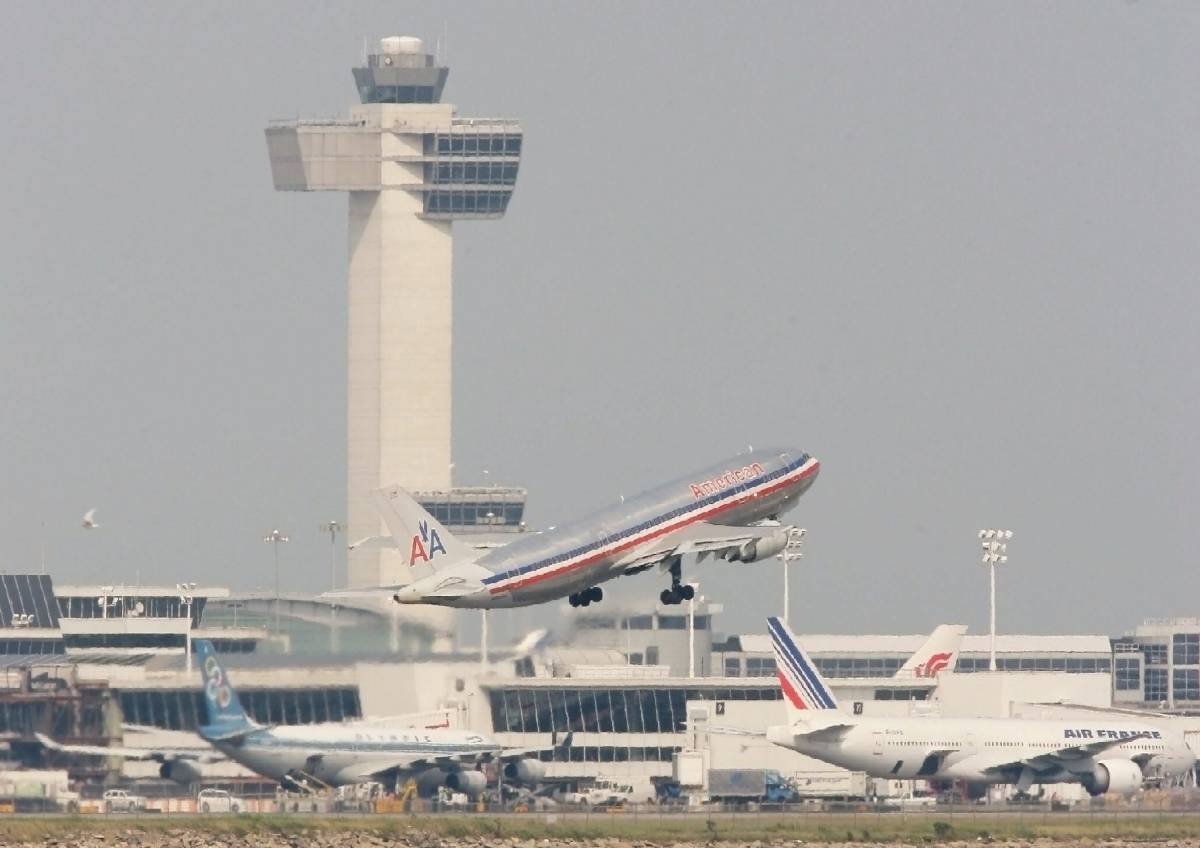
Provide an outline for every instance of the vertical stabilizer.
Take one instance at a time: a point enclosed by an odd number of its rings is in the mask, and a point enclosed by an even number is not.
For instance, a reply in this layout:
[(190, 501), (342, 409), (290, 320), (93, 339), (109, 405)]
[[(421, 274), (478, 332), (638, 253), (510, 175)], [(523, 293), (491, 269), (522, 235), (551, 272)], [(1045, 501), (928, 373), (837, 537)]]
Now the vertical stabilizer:
[(773, 617), (767, 619), (769, 632), (774, 650), (778, 673), (790, 722), (817, 717), (823, 712), (837, 711), (837, 703), (833, 693), (791, 631), (779, 618)]
[(394, 485), (372, 491), (372, 497), (398, 548), (402, 559), (410, 569), (414, 581), (428, 576), (448, 566), (465, 561), (474, 561), (475, 550), (454, 537), (401, 487)]
[(938, 626), (923, 645), (904, 663), (897, 675), (924, 678), (936, 677), (943, 670), (953, 670), (956, 664), (963, 637), (967, 630), (967, 625), (956, 625), (944, 624)]
[(218, 658), (210, 640), (194, 640), (194, 645), (200, 666), (207, 716), (206, 723), (199, 728), (200, 735), (207, 740), (217, 740), (240, 735), (258, 727), (247, 715)]

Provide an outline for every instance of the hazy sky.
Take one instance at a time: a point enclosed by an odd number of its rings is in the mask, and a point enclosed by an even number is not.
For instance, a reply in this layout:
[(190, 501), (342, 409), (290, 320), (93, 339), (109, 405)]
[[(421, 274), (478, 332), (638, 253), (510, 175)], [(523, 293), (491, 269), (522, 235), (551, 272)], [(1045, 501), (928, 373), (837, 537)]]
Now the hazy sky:
[[(810, 530), (806, 557), (793, 585), (793, 624), (810, 631), (918, 632), (948, 620), (986, 629), (986, 577), (974, 533), (991, 524), (1016, 531), (1001, 579), (1001, 630), (1119, 633), (1147, 616), (1200, 614), (1196, 563), (1200, 222), (1200, 7), (1190, 4), (1112, 2), (999, 4), (393, 3), (353, 4), (8, 4), (0, 32), (0, 357), (0, 565), (9, 572), (38, 570), (41, 542), (56, 581), (186, 580), (268, 586), (271, 557), (260, 536), (276, 524), (293, 538), (283, 553), (289, 587), (324, 588), (330, 549), (317, 524), (344, 514), (346, 197), (273, 192), (263, 132), (269, 118), (344, 114), (355, 96), (350, 70), (367, 36), (448, 34), (449, 99), (467, 116), (518, 116), (527, 133), (517, 192), (504, 221), (456, 224), (455, 451), (459, 481), (527, 485), (531, 525), (555, 524), (754, 444), (799, 446), (822, 459), (822, 477), (791, 516)], [(725, 602), (720, 630), (762, 630), (761, 615), (778, 610), (780, 571), (773, 565), (699, 567), (703, 590)], [(651, 572), (623, 582), (616, 595), (653, 598), (665, 582)], [(93, 505), (104, 528), (87, 534), (78, 521)]]

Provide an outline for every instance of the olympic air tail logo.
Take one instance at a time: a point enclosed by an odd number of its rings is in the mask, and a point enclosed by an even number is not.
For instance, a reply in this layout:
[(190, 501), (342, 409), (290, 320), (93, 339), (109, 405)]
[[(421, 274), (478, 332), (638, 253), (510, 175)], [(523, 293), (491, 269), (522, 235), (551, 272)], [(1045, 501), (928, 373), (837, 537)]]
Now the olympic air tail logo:
[(917, 665), (915, 671), (915, 676), (926, 678), (934, 677), (948, 667), (952, 654), (949, 652), (934, 653), (925, 663)]
[(205, 688), (209, 699), (222, 709), (228, 707), (232, 699), (231, 689), (225, 681), (223, 671), (220, 667), (215, 657), (210, 655), (204, 662), (204, 672), (206, 680)]
[(428, 521), (422, 520), (419, 525), (419, 532), (413, 535), (411, 541), (409, 566), (413, 566), (419, 560), (428, 563), (440, 553), (444, 555), (447, 551), (436, 529), (430, 527)]

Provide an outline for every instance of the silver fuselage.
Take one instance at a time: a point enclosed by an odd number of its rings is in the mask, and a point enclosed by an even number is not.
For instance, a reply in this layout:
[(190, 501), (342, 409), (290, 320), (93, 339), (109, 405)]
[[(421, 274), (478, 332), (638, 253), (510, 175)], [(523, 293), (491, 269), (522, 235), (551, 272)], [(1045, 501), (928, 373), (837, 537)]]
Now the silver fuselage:
[(491, 572), (479, 592), (427, 602), (457, 607), (482, 608), (521, 607), (564, 597), (629, 572), (620, 562), (629, 552), (698, 521), (734, 526), (750, 525), (785, 513), (812, 484), (819, 473), (819, 461), (800, 450), (781, 448), (757, 450), (724, 460), (629, 499), (579, 521), (526, 536), (481, 557), (477, 564)]
[[(332, 723), (261, 728), (230, 741), (213, 740), (212, 744), (228, 757), (261, 775), (279, 781), (299, 775), (309, 775), (326, 784), (336, 787), (371, 780), (376, 772), (394, 772), (404, 775), (406, 762), (435, 762), (440, 758), (487, 758), (502, 752), (501, 746), (487, 736), (463, 731), (390, 728), (376, 722)], [(452, 770), (461, 766), (455, 765), (446, 769)]]

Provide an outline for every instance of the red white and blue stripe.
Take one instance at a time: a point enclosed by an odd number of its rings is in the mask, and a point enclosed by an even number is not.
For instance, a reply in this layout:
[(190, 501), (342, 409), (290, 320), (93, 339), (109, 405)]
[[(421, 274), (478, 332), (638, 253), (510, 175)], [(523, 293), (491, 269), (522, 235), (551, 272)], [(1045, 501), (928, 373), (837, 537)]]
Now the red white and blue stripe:
[(712, 520), (721, 514), (755, 499), (777, 492), (815, 475), (819, 470), (819, 461), (807, 454), (802, 454), (790, 462), (753, 480), (698, 500), (687, 498), (685, 503), (665, 513), (610, 535), (605, 539), (590, 542), (574, 549), (554, 553), (534, 561), (485, 577), (482, 582), (492, 594), (521, 588), (575, 571), (580, 568), (609, 560), (630, 550), (697, 521)]
[(833, 694), (787, 626), (778, 617), (769, 617), (767, 622), (776, 658), (778, 675), (784, 695), (793, 708), (803, 710), (832, 710), (838, 707)]

